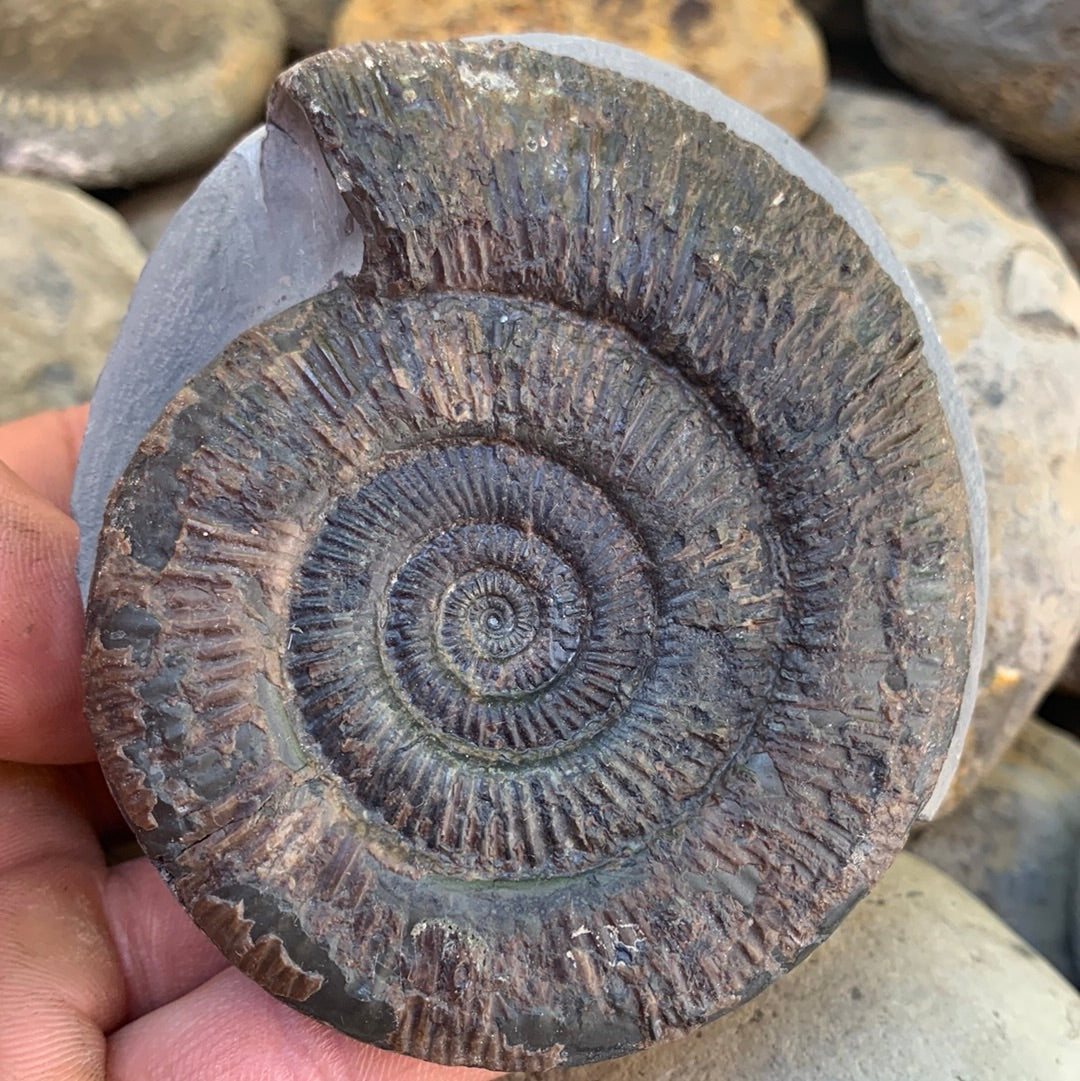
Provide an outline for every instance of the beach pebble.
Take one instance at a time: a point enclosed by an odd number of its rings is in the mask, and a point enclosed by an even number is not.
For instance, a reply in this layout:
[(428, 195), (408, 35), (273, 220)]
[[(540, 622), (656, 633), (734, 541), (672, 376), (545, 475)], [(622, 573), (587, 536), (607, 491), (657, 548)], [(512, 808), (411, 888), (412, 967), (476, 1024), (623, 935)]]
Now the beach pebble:
[(960, 180), (986, 191), (1016, 215), (1031, 215), (1031, 187), (1024, 169), (991, 137), (972, 126), (957, 121), (933, 105), (903, 94), (834, 81), (830, 86), (819, 120), (804, 139), (804, 145), (838, 176), (887, 165), (903, 165)]
[(820, 31), (794, 0), (638, 0), (633, 4), (582, 4), (575, 0), (544, 0), (534, 3), (510, 0), (416, 0), (405, 5), (392, 0), (351, 0), (341, 11), (331, 36), (334, 44), (391, 38), (440, 40), (477, 34), (546, 31), (585, 36), (615, 42), (692, 72), (798, 137), (811, 127), (823, 100), (827, 78), (827, 62)]
[(1071, 892), (1073, 887), (1073, 863), (1080, 845), (1080, 739), (1034, 719), (1025, 726), (1014, 744), (961, 808), (925, 828), (910, 842), (909, 849), (950, 875), (994, 910), (1012, 928), (1076, 984), (1080, 976), (1070, 957)]
[(1074, 971), (1080, 973), (1080, 844), (1074, 852), (1074, 869), (1072, 895), (1070, 935)]
[(1080, 696), (1080, 642), (1074, 648), (1065, 666), (1059, 675), (1056, 684), (1056, 689), (1067, 695)]
[(1072, 0), (1027, 0), (1023, 3), (1004, 3), (998, 0), (867, 0), (866, 7), (872, 38), (891, 69), (959, 115), (969, 117), (1010, 144), (1046, 161), (1080, 168), (1080, 4)]
[(88, 399), (114, 338), (146, 254), (122, 219), (112, 209), (66, 184), (29, 178), (0, 177), (0, 423), (47, 408), (58, 408)]
[(102, 0), (78, 5), (61, 0), (0, 0), (0, 171), (54, 176), (85, 187), (126, 186), (179, 173), (217, 157), (262, 114), (268, 89), (284, 61), (284, 22), (271, 0)]

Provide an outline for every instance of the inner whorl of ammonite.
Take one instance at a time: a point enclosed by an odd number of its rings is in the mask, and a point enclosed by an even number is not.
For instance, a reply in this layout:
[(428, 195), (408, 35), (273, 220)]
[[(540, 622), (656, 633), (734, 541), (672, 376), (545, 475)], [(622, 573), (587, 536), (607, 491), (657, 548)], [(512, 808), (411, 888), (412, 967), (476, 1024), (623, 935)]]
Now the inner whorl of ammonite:
[[(367, 741), (372, 709), (357, 694), (332, 697), (335, 686), (388, 684), (420, 729), (445, 735), (445, 749), (495, 762), (535, 760), (539, 753), (565, 753), (567, 741), (600, 730), (627, 704), (652, 658), (655, 604), (647, 560), (633, 534), (601, 493), (561, 466), (501, 444), (464, 444), (422, 453), (380, 474), (334, 507), (305, 564), (291, 618), (290, 667), (309, 726), (326, 742)], [(388, 553), (402, 553), (398, 567)]]
[[(295, 695), (299, 738), (313, 740), (371, 828), (390, 844), (407, 843), (449, 875), (538, 875), (628, 854), (703, 798), (756, 706), (731, 680), (701, 678), (774, 648), (767, 634), (780, 617), (780, 585), (769, 516), (755, 491), (753, 471), (712, 405), (616, 328), (596, 328), (558, 309), (495, 298), (428, 298), (362, 314), (395, 349), (386, 377), (399, 388), (392, 415), (380, 424), (408, 425), (416, 434), (388, 442), (377, 465), (331, 501), (294, 576), (284, 654)], [(289, 318), (313, 323), (354, 319), (355, 301), (343, 292), (331, 309), (313, 304)], [(370, 397), (371, 417), (390, 411), (377, 382), (367, 381), (348, 404)], [(469, 355), (469, 341), (491, 337), (503, 344), (485, 356)], [(420, 368), (407, 366), (402, 355), (425, 355), (428, 339), (440, 343)], [(498, 388), (492, 404), (477, 401), (478, 388)]]

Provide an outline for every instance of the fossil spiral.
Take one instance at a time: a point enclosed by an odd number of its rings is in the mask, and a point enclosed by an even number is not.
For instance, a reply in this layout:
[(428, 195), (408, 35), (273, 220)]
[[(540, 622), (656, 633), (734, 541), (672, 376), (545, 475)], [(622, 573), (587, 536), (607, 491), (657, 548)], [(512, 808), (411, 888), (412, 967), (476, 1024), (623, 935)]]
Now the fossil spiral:
[(610, 1058), (698, 1024), (748, 999), (820, 940), (887, 864), (932, 789), (965, 703), (976, 633), (977, 527), (961, 422), (943, 406), (945, 376), (894, 276), (828, 201), (759, 147), (673, 94), (605, 65), (514, 42), (364, 45), (312, 58), (282, 76), (270, 101), (269, 127), (312, 152), (333, 190), (328, 212), (364, 254), (318, 289), (255, 320), (175, 392), (111, 490), (87, 604), (86, 700), (106, 774), (143, 845), (200, 925), (236, 963), (282, 999), (365, 1040), (428, 1059), (511, 1070)]

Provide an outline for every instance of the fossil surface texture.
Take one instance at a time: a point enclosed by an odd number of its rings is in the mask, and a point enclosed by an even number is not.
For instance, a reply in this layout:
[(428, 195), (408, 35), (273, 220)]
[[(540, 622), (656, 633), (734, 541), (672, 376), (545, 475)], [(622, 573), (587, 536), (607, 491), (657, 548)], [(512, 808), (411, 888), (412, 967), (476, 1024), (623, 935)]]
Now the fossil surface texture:
[[(157, 247), (98, 393), (76, 493), (88, 594), (86, 700), (105, 773), (141, 842), (192, 916), (234, 962), (281, 999), (366, 1041), (433, 1061), (528, 1070), (601, 1061), (680, 1034), (745, 1002), (818, 945), (885, 869), (952, 764), (977, 669), (986, 552), (976, 466), (949, 372), (906, 278), (842, 188), (800, 150), (696, 81), (611, 46), (546, 39), (353, 46), (306, 60), (279, 78), (266, 124), (200, 186)], [(153, 376), (137, 397), (119, 391), (135, 358)], [(164, 317), (147, 306), (163, 280), (176, 307)]]

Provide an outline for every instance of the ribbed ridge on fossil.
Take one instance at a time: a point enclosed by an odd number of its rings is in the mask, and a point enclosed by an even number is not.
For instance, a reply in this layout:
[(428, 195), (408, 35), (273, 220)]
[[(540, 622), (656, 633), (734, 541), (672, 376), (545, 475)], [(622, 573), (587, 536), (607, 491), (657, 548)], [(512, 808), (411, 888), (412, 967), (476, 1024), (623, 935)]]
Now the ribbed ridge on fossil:
[(211, 897), (215, 928), (261, 948), (306, 996), (299, 1007), (379, 1044), (441, 1060), (517, 1069), (612, 1056), (704, 1020), (750, 996), (822, 938), (898, 847), (940, 761), (962, 692), (972, 594), (963, 484), (910, 312), (863, 246), (819, 198), (707, 118), (620, 77), (519, 48), (496, 46), (375, 46), (294, 68), (279, 91), (307, 113), (367, 244), (362, 274), (244, 334), (173, 400), (112, 495), (90, 605), (86, 691), (108, 775), (142, 837), (189, 908)]

